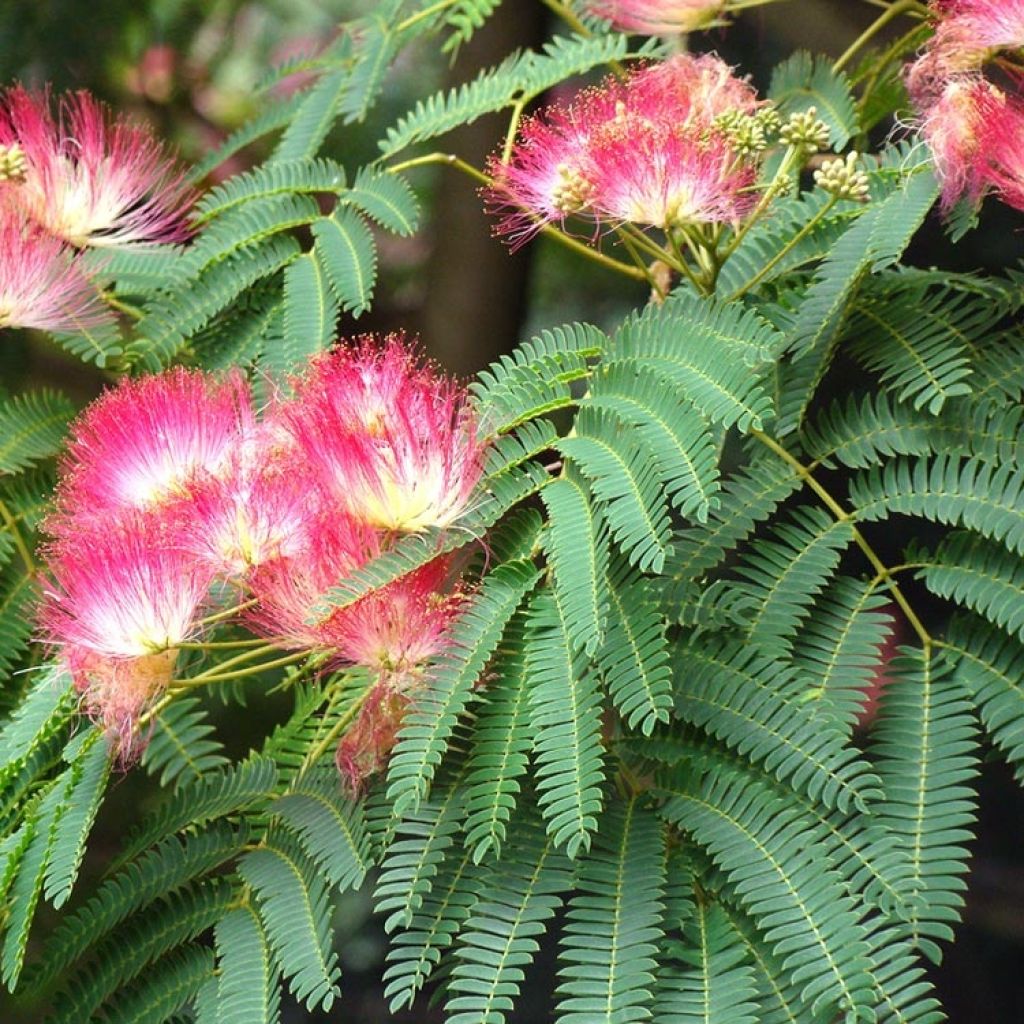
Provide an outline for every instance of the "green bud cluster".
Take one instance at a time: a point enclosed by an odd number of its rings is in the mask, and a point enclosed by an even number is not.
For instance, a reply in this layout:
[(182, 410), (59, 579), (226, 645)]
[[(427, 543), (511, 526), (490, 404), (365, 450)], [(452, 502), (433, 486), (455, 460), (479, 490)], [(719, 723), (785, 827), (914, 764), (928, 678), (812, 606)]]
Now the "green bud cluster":
[(816, 107), (811, 106), (806, 111), (792, 114), (780, 130), (780, 137), (787, 145), (800, 149), (808, 153), (814, 153), (828, 148), (830, 143), (829, 129), (826, 123), (817, 117)]
[(857, 166), (859, 154), (851, 151), (845, 159), (841, 157), (824, 161), (820, 169), (816, 170), (814, 176), (815, 183), (822, 189), (840, 199), (866, 201), (869, 197), (869, 180), (867, 174)]

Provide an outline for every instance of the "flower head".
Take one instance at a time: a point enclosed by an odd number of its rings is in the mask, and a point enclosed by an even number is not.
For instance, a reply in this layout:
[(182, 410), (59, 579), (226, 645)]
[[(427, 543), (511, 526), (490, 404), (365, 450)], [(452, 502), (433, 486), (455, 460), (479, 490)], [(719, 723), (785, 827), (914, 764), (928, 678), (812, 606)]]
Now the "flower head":
[(388, 756), (395, 745), (408, 703), (408, 696), (394, 688), (388, 679), (383, 679), (376, 684), (366, 696), (355, 720), (339, 741), (335, 756), (336, 763), (343, 782), (353, 797), (359, 796), (367, 778), (381, 770), (386, 764)]
[(615, 28), (623, 31), (653, 34), (687, 33), (706, 27), (717, 18), (725, 4), (725, 0), (590, 0), (586, 5), (589, 13), (610, 20)]
[(82, 652), (110, 659), (134, 659), (170, 650), (194, 635), (197, 612), (205, 597), (211, 580), (209, 571), (176, 544), (164, 524), (155, 519), (134, 514), (91, 530), (82, 530), (71, 543), (57, 542), (47, 554), (51, 578), (39, 616), (46, 640), (78, 655)]
[(112, 246), (179, 241), (189, 237), (186, 217), (192, 196), (172, 158), (147, 129), (111, 115), (107, 108), (85, 92), (70, 93), (60, 100), (58, 116), (54, 117), (49, 92), (34, 93), (15, 85), (0, 97), (0, 146), (19, 149), (21, 174), (9, 180), (6, 187), (15, 192), (17, 202), (43, 229), (75, 246)]
[(526, 122), (507, 162), (493, 158), (489, 167), (495, 184), (483, 192), (490, 210), (502, 216), (495, 229), (517, 247), (548, 223), (574, 216), (597, 224), (626, 222), (668, 228), (686, 224), (734, 221), (749, 209), (757, 167), (757, 153), (764, 145), (764, 127), (751, 121), (762, 107), (752, 87), (717, 57), (684, 54), (634, 72), (625, 82), (610, 80), (597, 89), (583, 90), (569, 106), (554, 106)]
[(330, 649), (343, 661), (391, 674), (409, 673), (443, 648), (446, 632), (458, 608), (459, 597), (450, 583), (451, 567), (448, 559), (439, 558), (348, 605), (332, 609), (325, 599), (331, 589), (345, 582), (355, 571), (382, 553), (380, 533), (362, 521), (325, 512), (308, 534), (310, 543), (296, 555), (271, 560), (256, 568), (248, 580), (258, 603), (247, 616), (254, 629), (288, 648)]
[(63, 533), (62, 521), (69, 520), (74, 524), (118, 514), (123, 509), (153, 509), (185, 496), (196, 482), (227, 468), (231, 452), (241, 443), (242, 431), (252, 424), (252, 410), (244, 378), (236, 373), (219, 380), (200, 372), (177, 368), (165, 373), (131, 380), (125, 379), (91, 405), (73, 425), (62, 468), (63, 478), (57, 494), (58, 516), (51, 524), (52, 532)]
[(997, 108), (997, 116), (991, 117), (985, 136), (989, 168), (987, 181), (1002, 200), (1015, 209), (1024, 210), (1024, 100), (1015, 97), (1005, 100)]
[(65, 660), (72, 675), (74, 685), (81, 695), (82, 708), (95, 721), (102, 726), (123, 764), (131, 762), (144, 746), (144, 738), (139, 735), (138, 723), (143, 713), (167, 687), (173, 678), (177, 652), (172, 650), (129, 658), (104, 657), (88, 649), (71, 647), (65, 651)]
[(300, 450), (322, 482), (327, 494), (353, 517), (380, 530), (411, 532), (450, 525), (465, 511), (482, 470), (483, 446), (474, 414), (461, 388), (429, 367), (418, 365), (403, 337), (393, 334), (378, 344), (369, 336), (314, 361), (307, 376), (297, 383), (295, 399), (283, 416)]
[(595, 205), (607, 220), (668, 228), (692, 224), (735, 222), (757, 201), (751, 189), (755, 179), (754, 165), (740, 161), (725, 138), (714, 136), (698, 140), (691, 133), (636, 116), (627, 116), (596, 136), (590, 151), (596, 171), (594, 178)]
[(96, 327), (110, 320), (110, 313), (102, 304), (94, 286), (82, 268), (80, 259), (59, 239), (46, 235), (30, 224), (8, 203), (0, 199), (0, 327), (25, 327), (57, 332)]
[(935, 38), (931, 45), (933, 50), (942, 52), (948, 60), (954, 61), (964, 68), (970, 64), (980, 64), (991, 50), (1014, 49), (1024, 46), (1024, 0), (933, 0), (933, 8), (938, 18)]
[(228, 456), (225, 468), (196, 480), (188, 500), (177, 504), (182, 544), (208, 563), (215, 572), (229, 578), (241, 578), (252, 568), (269, 560), (298, 553), (307, 545), (307, 534), (318, 508), (318, 494), (310, 489), (286, 439), (279, 436), (273, 424), (256, 426)]

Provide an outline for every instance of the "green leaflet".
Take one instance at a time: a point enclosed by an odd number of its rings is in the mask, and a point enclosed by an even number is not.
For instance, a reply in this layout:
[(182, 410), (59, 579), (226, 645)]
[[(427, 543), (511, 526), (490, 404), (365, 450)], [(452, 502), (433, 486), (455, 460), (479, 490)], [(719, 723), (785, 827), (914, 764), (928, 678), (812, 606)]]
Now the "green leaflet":
[(588, 849), (592, 834), (597, 828), (597, 815), (602, 807), (603, 755), (600, 733), (601, 702), (596, 680), (582, 652), (572, 650), (565, 612), (552, 591), (538, 591), (531, 605), (528, 623), (527, 668), (530, 674), (530, 718), (533, 727), (538, 799), (551, 838), (572, 857)]
[(564, 1024), (586, 1024), (614, 1011), (617, 1020), (641, 1020), (647, 1017), (653, 1004), (655, 954), (662, 931), (662, 892), (665, 882), (665, 856), (663, 827), (655, 813), (635, 798), (607, 809), (592, 854), (581, 867), (575, 895), (570, 899), (560, 952), (559, 1019)]
[(900, 839), (911, 860), (909, 884), (924, 900), (901, 932), (935, 963), (942, 956), (936, 941), (952, 937), (951, 925), (959, 919), (967, 852), (962, 844), (971, 838), (970, 824), (974, 821), (975, 800), (969, 783), (977, 773), (977, 756), (972, 742), (976, 729), (967, 696), (950, 676), (950, 661), (927, 652), (904, 647), (889, 669), (893, 678), (883, 693), (873, 750), (885, 797), (877, 811), (879, 823)]
[(323, 217), (313, 222), (316, 258), (343, 310), (357, 317), (367, 309), (371, 301), (377, 274), (377, 260), (376, 247), (371, 233), (364, 220), (350, 208), (340, 207), (329, 217)]
[(17, 472), (54, 455), (61, 447), (66, 429), (75, 412), (75, 406), (61, 393), (49, 390), (42, 390), (28, 393), (0, 402), (0, 474)]
[(414, 806), (426, 793), (454, 730), (457, 718), (469, 701), (472, 688), (499, 642), (506, 625), (541, 574), (529, 561), (501, 565), (486, 577), (472, 602), (460, 615), (452, 631), (449, 651), (430, 671), (422, 689), (417, 692), (404, 721), (388, 770), (388, 796), (394, 803), (397, 815)]

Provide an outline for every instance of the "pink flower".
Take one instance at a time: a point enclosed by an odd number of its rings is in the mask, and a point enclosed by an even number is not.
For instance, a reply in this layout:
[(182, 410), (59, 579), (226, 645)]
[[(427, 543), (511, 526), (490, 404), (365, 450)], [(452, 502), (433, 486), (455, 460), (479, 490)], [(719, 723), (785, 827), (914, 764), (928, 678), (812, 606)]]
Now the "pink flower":
[(449, 629), (461, 603), (461, 596), (451, 588), (451, 559), (440, 557), (342, 609), (324, 622), (322, 628), (324, 638), (350, 662), (365, 665), (396, 676), (404, 676), (444, 650)]
[(77, 524), (119, 514), (122, 510), (155, 508), (187, 495), (196, 482), (227, 468), (231, 451), (238, 446), (253, 417), (247, 386), (241, 374), (233, 373), (220, 380), (178, 367), (163, 374), (122, 381), (89, 406), (72, 427), (57, 497), (58, 513), (50, 531), (60, 534), (77, 530)]
[(24, 211), (46, 230), (76, 247), (111, 246), (182, 241), (190, 235), (185, 216), (193, 198), (172, 158), (147, 129), (111, 115), (109, 110), (84, 91), (63, 96), (56, 120), (52, 113), (49, 93), (31, 93), (18, 85), (7, 90), (0, 101), (0, 146), (18, 146), (24, 158), (24, 175), (5, 184)]
[(667, 228), (690, 224), (736, 222), (757, 201), (752, 189), (756, 174), (752, 165), (739, 161), (725, 139), (715, 136), (698, 140), (691, 134), (637, 117), (628, 117), (593, 141), (590, 152), (596, 169), (594, 177), (595, 206), (606, 220)]
[(290, 439), (281, 439), (272, 425), (258, 427), (229, 455), (225, 469), (197, 481), (189, 498), (179, 504), (181, 541), (216, 572), (229, 578), (241, 578), (253, 567), (269, 560), (299, 553), (308, 542), (307, 534), (317, 510), (317, 494), (312, 493), (300, 466), (291, 457)]
[(324, 601), (329, 592), (382, 552), (380, 534), (368, 525), (345, 516), (324, 514), (315, 528), (310, 530), (308, 547), (291, 557), (271, 560), (256, 568), (249, 577), (250, 587), (259, 604), (246, 617), (256, 631), (288, 649), (330, 649), (342, 660), (392, 674), (407, 674), (443, 648), (447, 630), (460, 602), (451, 585), (450, 561), (441, 557), (347, 606), (333, 609)]
[(366, 696), (355, 720), (342, 737), (336, 750), (335, 761), (344, 784), (353, 798), (359, 796), (368, 777), (383, 769), (396, 742), (408, 703), (408, 696), (393, 687), (388, 678), (379, 681)]
[(589, 13), (610, 20), (616, 29), (647, 34), (687, 33), (707, 26), (715, 20), (725, 4), (725, 0), (589, 0), (586, 6)]
[(989, 166), (988, 182), (1004, 202), (1019, 210), (1024, 210), (1024, 100), (1015, 97), (1002, 102), (991, 119), (985, 136)]
[(979, 199), (989, 183), (990, 173), (990, 140), (999, 125), (1006, 122), (1006, 102), (1004, 94), (978, 75), (955, 75), (945, 82), (940, 92), (929, 102), (922, 100), (923, 117), (921, 123), (921, 131), (933, 154), (937, 174), (942, 185), (942, 208), (947, 211), (963, 195), (973, 202)]
[(177, 652), (172, 650), (130, 658), (115, 658), (105, 657), (83, 648), (67, 648), (65, 656), (75, 687), (80, 693), (83, 710), (104, 729), (122, 764), (128, 764), (140, 754), (146, 739), (139, 735), (138, 724), (141, 716), (167, 687), (173, 678)]
[(61, 240), (47, 235), (25, 222), (23, 217), (8, 204), (0, 201), (0, 329), (7, 327), (32, 328), (54, 332), (70, 332), (99, 326), (110, 319), (110, 313), (102, 304), (95, 288), (82, 268), (80, 259), (69, 251)]
[(573, 215), (594, 224), (626, 222), (668, 228), (684, 224), (734, 221), (750, 207), (757, 160), (737, 153), (715, 122), (724, 114), (752, 115), (761, 105), (754, 90), (717, 57), (684, 54), (634, 72), (624, 84), (611, 79), (597, 89), (583, 91), (568, 107), (554, 106), (524, 124), (508, 163), (492, 157), (489, 168), (495, 184), (483, 192), (490, 212), (500, 215), (496, 230), (517, 247), (546, 225)]
[(411, 532), (452, 525), (466, 510), (481, 474), (484, 447), (473, 412), (462, 389), (427, 366), (418, 365), (402, 335), (390, 335), (379, 344), (369, 336), (314, 361), (306, 377), (297, 383), (295, 399), (282, 415), (307, 463), (320, 479), (328, 496), (355, 518), (381, 530)]
[(159, 519), (133, 514), (91, 530), (83, 530), (69, 543), (57, 543), (47, 552), (51, 578), (39, 618), (47, 640), (72, 652), (72, 661), (85, 653), (107, 659), (134, 659), (170, 650), (195, 634), (197, 612), (206, 595), (212, 576), (193, 556), (175, 544)]
[(979, 64), (985, 59), (987, 50), (1014, 49), (1024, 46), (1024, 0), (933, 0), (933, 8), (939, 19), (932, 47), (952, 55), (960, 52), (962, 61), (971, 60)]

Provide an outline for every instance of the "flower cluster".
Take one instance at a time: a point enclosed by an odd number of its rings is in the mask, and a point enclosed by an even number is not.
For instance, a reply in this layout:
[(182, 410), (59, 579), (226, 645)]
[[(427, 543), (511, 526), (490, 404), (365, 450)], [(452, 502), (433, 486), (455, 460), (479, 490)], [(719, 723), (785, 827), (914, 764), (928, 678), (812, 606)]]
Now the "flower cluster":
[(923, 52), (907, 71), (907, 87), (920, 119), (920, 128), (932, 151), (943, 188), (942, 199), (946, 211), (962, 197), (975, 204), (990, 189), (1011, 206), (1024, 210), (1024, 96), (1020, 89), (1024, 67), (1014, 62), (1024, 44), (1024, 0), (932, 0), (936, 32)]
[(525, 121), (507, 162), (493, 156), (488, 168), (495, 184), (484, 192), (491, 212), (501, 215), (496, 230), (517, 247), (548, 224), (575, 216), (596, 225), (628, 223), (667, 230), (692, 225), (735, 223), (753, 207), (758, 154), (747, 142), (737, 145), (737, 123), (757, 118), (762, 108), (753, 88), (716, 56), (680, 54), (662, 63), (642, 68), (623, 81), (611, 78), (598, 88), (582, 91), (569, 105), (556, 105)]
[(727, 0), (590, 0), (586, 5), (589, 13), (609, 20), (617, 30), (651, 35), (662, 34), (688, 33), (706, 27), (714, 22), (722, 12)]
[(97, 326), (110, 317), (87, 273), (83, 259), (84, 250), (183, 240), (188, 234), (186, 217), (192, 196), (173, 160), (146, 129), (112, 116), (105, 107), (84, 91), (62, 97), (55, 116), (49, 92), (34, 93), (15, 85), (0, 93), (0, 327), (17, 326), (67, 332)]
[[(331, 604), (329, 592), (408, 533), (447, 528), (466, 510), (481, 474), (484, 445), (464, 392), (415, 358), (402, 336), (366, 337), (317, 358), (293, 384), (292, 398), (277, 398), (258, 418), (246, 383), (238, 373), (219, 378), (180, 367), (157, 376), (123, 381), (89, 407), (72, 428), (47, 532), (47, 587), (40, 615), (45, 639), (57, 646), (89, 713), (106, 726), (125, 759), (139, 749), (139, 718), (173, 679), (180, 646), (202, 642), (203, 615), (242, 623), (276, 648), (321, 654), (324, 664), (365, 666), (378, 678), (364, 711), (375, 723), (355, 721), (356, 735), (394, 735), (409, 693), (422, 677), (425, 662), (440, 651), (461, 599), (460, 577), (450, 556), (442, 556), (352, 603)], [(339, 764), (377, 767), (388, 750), (378, 743), (374, 757), (339, 757)], [(386, 707), (394, 719), (386, 726), (378, 720)]]

